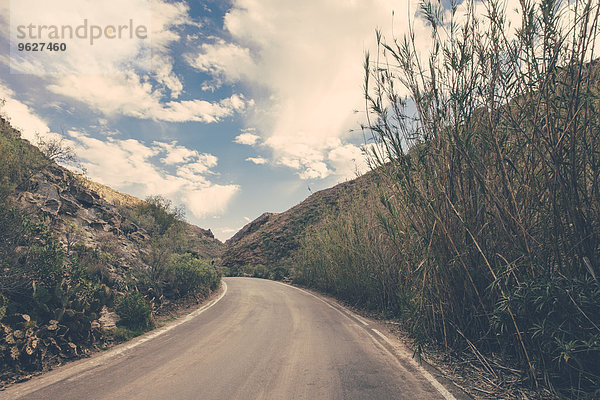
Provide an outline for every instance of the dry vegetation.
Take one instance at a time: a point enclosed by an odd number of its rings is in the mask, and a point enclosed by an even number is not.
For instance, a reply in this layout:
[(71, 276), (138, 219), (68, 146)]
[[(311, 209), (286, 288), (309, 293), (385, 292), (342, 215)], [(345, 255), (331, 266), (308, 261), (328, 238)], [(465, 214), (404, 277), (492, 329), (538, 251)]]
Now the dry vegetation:
[(432, 31), (432, 50), (428, 58), (418, 54), (413, 33), (402, 39), (386, 40), (378, 35), (380, 50), (374, 57), (367, 56), (365, 89), (369, 119), (366, 128), (374, 136), (371, 159), (383, 182), (378, 193), (362, 200), (364, 204), (379, 204), (373, 207), (360, 207), (329, 219), (305, 238), (298, 259), (297, 281), (334, 293), (354, 303), (400, 317), (416, 339), (417, 351), (426, 343), (437, 343), (452, 354), (472, 354), (479, 368), (494, 376), (503, 375), (496, 357), (510, 359), (525, 372), (521, 378), (542, 397), (546, 389), (563, 398), (598, 398), (600, 394), (600, 233), (600, 128), (598, 91), (600, 68), (594, 59), (599, 10), (598, 2), (573, 2), (569, 13), (562, 2), (544, 0), (534, 3), (522, 2), (522, 25), (511, 39), (500, 2), (485, 2), (486, 16), (474, 12), (475, 3), (451, 4), (451, 11), (446, 13), (439, 2), (424, 2), (420, 8)]
[[(83, 186), (73, 174), (56, 164), (52, 156), (70, 154), (55, 141), (48, 154), (23, 140), (4, 118), (0, 118), (0, 386), (67, 360), (85, 355), (91, 351), (137, 335), (152, 327), (154, 314), (166, 306), (185, 299), (205, 297), (219, 286), (220, 276), (208, 258), (221, 245), (209, 232), (185, 223), (182, 214), (165, 199), (157, 197), (134, 201), (127, 196), (105, 189), (106, 194), (119, 201), (119, 206), (106, 202), (94, 191)], [(116, 312), (120, 318), (116, 330), (105, 330), (102, 323), (110, 312)]]

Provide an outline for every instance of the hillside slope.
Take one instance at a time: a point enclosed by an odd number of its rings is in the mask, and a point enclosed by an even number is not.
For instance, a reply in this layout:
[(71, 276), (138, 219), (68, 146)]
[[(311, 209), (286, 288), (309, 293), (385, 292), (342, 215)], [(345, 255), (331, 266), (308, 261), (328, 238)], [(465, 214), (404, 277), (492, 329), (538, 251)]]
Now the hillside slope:
[(334, 216), (361, 193), (365, 193), (376, 184), (376, 175), (370, 172), (355, 179), (341, 183), (331, 188), (319, 191), (311, 195), (301, 203), (282, 213), (265, 213), (245, 226), (231, 238), (225, 242), (225, 249), (222, 259), (222, 264), (230, 269), (232, 274), (240, 273), (240, 268), (245, 266), (262, 264), (269, 269), (285, 264), (294, 251), (298, 249), (300, 241), (306, 232), (328, 216)]
[[(209, 231), (186, 223), (166, 199), (155, 197), (143, 201), (81, 178), (57, 164), (20, 136), (4, 118), (0, 118), (0, 384), (86, 354), (93, 349), (135, 336), (153, 326), (153, 315), (186, 298), (203, 298), (218, 287), (220, 277), (210, 260), (219, 257), (223, 246)], [(121, 317), (117, 330), (114, 324)]]
[[(198, 257), (208, 259), (215, 259), (220, 257), (224, 248), (224, 244), (216, 238), (210, 229), (205, 229), (189, 223), (184, 222), (186, 227), (186, 235), (189, 241), (190, 249), (188, 250), (192, 252)], [(146, 203), (145, 201), (130, 195), (119, 192), (109, 187), (93, 181), (81, 175), (74, 175), (80, 183), (108, 203), (118, 208), (130, 208), (143, 207)]]

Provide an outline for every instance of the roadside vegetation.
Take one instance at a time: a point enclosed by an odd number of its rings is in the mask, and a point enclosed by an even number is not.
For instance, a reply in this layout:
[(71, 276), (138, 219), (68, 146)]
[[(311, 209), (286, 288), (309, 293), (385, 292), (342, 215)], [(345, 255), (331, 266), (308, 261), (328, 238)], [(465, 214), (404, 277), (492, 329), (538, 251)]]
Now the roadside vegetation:
[[(151, 197), (135, 206), (117, 208), (106, 205), (98, 206), (106, 220), (118, 220), (119, 224), (105, 229), (87, 228), (96, 235), (94, 241), (87, 235), (80, 217), (27, 209), (22, 206), (19, 195), (47, 183), (40, 177), (50, 168), (58, 170), (74, 182), (75, 178), (55, 164), (51, 155), (63, 154), (59, 143), (50, 147), (53, 153), (48, 155), (21, 139), (19, 133), (2, 117), (0, 136), (0, 381), (5, 382), (17, 377), (47, 368), (64, 360), (88, 354), (91, 350), (105, 347), (116, 341), (128, 339), (153, 328), (155, 315), (167, 305), (189, 298), (202, 299), (219, 286), (220, 276), (210, 262), (189, 251), (194, 241), (187, 235), (182, 213), (161, 197)], [(100, 322), (102, 315), (114, 311), (120, 318), (114, 331), (105, 330)], [(123, 264), (126, 251), (141, 255), (142, 261), (135, 265)], [(131, 240), (121, 231), (135, 231), (137, 241)], [(123, 249), (125, 241), (134, 249)], [(69, 203), (74, 210), (84, 207)], [(90, 194), (82, 188), (79, 194)]]
[(453, 353), (472, 352), (482, 368), (495, 373), (494, 355), (502, 355), (522, 365), (525, 380), (539, 393), (548, 388), (559, 397), (575, 399), (600, 398), (600, 120), (599, 115), (600, 65), (596, 60), (599, 8), (597, 1), (567, 3), (558, 1), (521, 2), (521, 26), (509, 27), (502, 3), (494, 0), (482, 3), (469, 1), (443, 8), (441, 2), (422, 2), (420, 12), (430, 30), (432, 41), (428, 54), (420, 54), (412, 30), (405, 38), (383, 38), (378, 32), (379, 53), (365, 57), (365, 85), (368, 119), (365, 129), (374, 136), (369, 158), (379, 177), (379, 187), (358, 201), (355, 208), (326, 219), (304, 238), (297, 259), (295, 281), (327, 291), (358, 305), (400, 317), (419, 344), (435, 342)]
[(222, 273), (227, 276), (241, 276), (268, 279), (279, 281), (288, 280), (290, 279), (290, 270), (289, 265), (293, 262), (289, 260), (284, 260), (279, 265), (275, 265), (268, 267), (263, 264), (247, 264), (231, 268), (227, 267), (221, 267)]
[(149, 244), (142, 253), (142, 259), (146, 267), (135, 271), (135, 285), (138, 290), (146, 294), (155, 305), (160, 306), (166, 303), (191, 295), (206, 296), (219, 286), (221, 276), (211, 264), (211, 260), (204, 260), (189, 252), (193, 245), (190, 238), (186, 234), (186, 225), (183, 218), (183, 211), (173, 207), (170, 201), (159, 196), (151, 196), (135, 207), (122, 209), (122, 213), (126, 215), (150, 236)]

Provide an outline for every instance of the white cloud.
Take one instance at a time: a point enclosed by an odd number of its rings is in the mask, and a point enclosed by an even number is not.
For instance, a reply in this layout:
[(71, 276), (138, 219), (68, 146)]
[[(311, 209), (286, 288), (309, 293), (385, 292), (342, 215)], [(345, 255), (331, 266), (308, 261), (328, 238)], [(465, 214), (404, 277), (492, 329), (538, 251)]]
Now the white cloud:
[[(226, 82), (242, 82), (256, 89), (257, 93), (268, 93), (257, 99), (256, 111), (246, 122), (259, 127), (265, 144), (272, 149), (275, 163), (297, 169), (300, 176), (306, 179), (323, 178), (331, 174), (348, 173), (339, 164), (340, 154), (333, 152), (331, 160), (329, 154), (333, 149), (330, 143), (335, 140), (342, 153), (351, 139), (348, 135), (348, 129), (359, 127), (359, 121), (352, 111), (363, 108), (362, 83), (364, 52), (375, 44), (375, 28), (391, 20), (391, 11), (399, 4), (393, 0), (367, 0), (358, 2), (342, 0), (306, 0), (298, 3), (278, 0), (235, 0), (224, 20), (224, 27), (231, 39), (228, 43), (220, 39), (211, 44), (203, 43), (195, 55), (186, 58), (189, 63), (200, 71), (212, 73), (216, 79)], [(235, 142), (253, 145), (258, 140), (252, 135), (239, 135)], [(395, 26), (406, 27), (407, 18), (396, 18)], [(397, 11), (396, 15), (408, 15), (405, 8)]]
[(229, 203), (233, 197), (239, 190), (239, 186), (235, 185), (213, 185), (205, 187), (199, 188), (189, 191), (182, 196), (182, 199), (187, 206), (194, 215), (199, 218), (212, 214), (223, 214), (226, 210)]
[[(419, 7), (417, 0), (399, 3), (395, 0), (365, 0), (359, 1), (337, 0), (305, 0), (301, 2), (274, 0), (233, 0), (231, 8), (224, 18), (224, 27), (228, 40), (217, 39), (210, 43), (201, 43), (196, 53), (185, 58), (190, 65), (203, 72), (211, 73), (218, 82), (240, 82), (255, 90), (256, 107), (253, 114), (246, 114), (248, 124), (259, 128), (263, 141), (273, 152), (274, 163), (297, 169), (300, 176), (307, 179), (327, 177), (332, 174), (347, 176), (349, 169), (354, 169), (352, 161), (358, 152), (346, 146), (361, 139), (355, 136), (348, 135), (348, 131), (359, 127), (363, 114), (354, 114), (355, 110), (364, 110), (364, 97), (362, 92), (364, 55), (366, 51), (376, 52), (375, 28), (380, 28), (385, 38), (392, 39), (392, 29), (399, 39), (405, 34), (409, 25), (414, 27), (418, 50), (426, 57), (430, 49), (431, 34), (423, 20), (414, 16)], [(478, 12), (483, 16), (482, 3), (477, 2)], [(327, 143), (338, 140), (337, 150)], [(510, 0), (507, 9), (513, 8), (517, 1)], [(347, 168), (341, 165), (343, 159), (349, 161)]]
[(19, 71), (39, 76), (46, 82), (46, 88), (51, 92), (82, 103), (107, 117), (123, 116), (169, 122), (189, 122), (214, 123), (238, 113), (242, 113), (254, 103), (240, 94), (214, 101), (195, 99), (179, 100), (185, 92), (183, 82), (174, 70), (174, 45), (182, 39), (180, 31), (197, 29), (201, 26), (192, 20), (189, 14), (189, 6), (184, 2), (168, 2), (164, 0), (107, 0), (100, 2), (93, 0), (81, 0), (75, 3), (71, 0), (58, 0), (50, 3), (44, 0), (20, 0), (16, 6), (10, 9), (14, 30), (10, 35), (16, 35), (16, 24), (27, 25), (26, 20), (38, 25), (79, 26), (87, 19), (89, 25), (104, 27), (131, 21), (134, 26), (143, 26), (150, 30), (147, 39), (99, 39), (91, 46), (87, 40), (77, 38), (66, 40), (68, 51), (58, 57), (52, 52), (17, 52), (11, 58), (11, 67)]
[(251, 146), (256, 144), (260, 138), (261, 137), (257, 135), (252, 133), (247, 132), (239, 135), (234, 139), (234, 142), (240, 144), (246, 145), (250, 145)]
[(161, 162), (168, 165), (180, 164), (190, 160), (199, 155), (197, 151), (189, 149), (183, 146), (177, 145), (176, 140), (170, 143), (158, 142), (155, 141), (153, 144), (166, 152), (166, 156), (163, 158), (161, 158)]
[(353, 178), (367, 171), (368, 169), (363, 152), (360, 148), (351, 144), (346, 144), (346, 145), (332, 149), (328, 154), (328, 158), (330, 165), (334, 168), (336, 175), (346, 178)]
[(13, 127), (20, 130), (23, 138), (28, 140), (34, 144), (36, 141), (36, 134), (45, 135), (50, 133), (50, 130), (46, 122), (37, 116), (28, 105), (16, 99), (15, 98), (15, 93), (1, 82), (0, 83), (0, 98), (6, 102), (0, 110), (2, 114), (8, 117)]
[[(151, 67), (151, 47), (154, 22), (152, 1), (144, 0), (129, 0), (125, 2), (118, 0), (104, 0), (100, 2), (93, 0), (57, 0), (50, 2), (43, 0), (21, 0), (12, 3), (10, 8), (11, 26), (11, 38), (16, 38), (26, 32), (25, 38), (20, 40), (47, 42), (57, 41), (66, 44), (67, 48), (64, 52), (43, 51), (35, 52), (13, 52), (11, 68), (19, 72), (40, 75), (56, 73), (60, 74), (81, 73), (110, 73), (125, 69), (135, 68), (148, 71)], [(32, 25), (38, 29), (16, 31), (19, 25), (28, 27)], [(103, 33), (111, 31), (112, 39), (107, 38)], [(126, 26), (125, 30), (116, 27)], [(159, 27), (166, 25), (158, 23)], [(137, 30), (140, 34), (133, 34)]]
[(179, 78), (173, 71), (173, 59), (170, 55), (170, 45), (180, 40), (180, 36), (174, 28), (185, 25), (192, 26), (199, 26), (190, 19), (188, 6), (184, 2), (176, 3), (168, 3), (161, 1), (154, 1), (152, 4), (152, 48), (153, 52), (152, 61), (152, 73), (154, 78), (166, 88), (170, 90), (170, 97), (175, 99), (181, 95), (184, 89), (183, 84)]
[(267, 164), (268, 160), (262, 157), (250, 157), (245, 160), (248, 161), (258, 165), (262, 165)]
[[(223, 79), (231, 83), (253, 74), (253, 70), (256, 66), (253, 61), (249, 49), (232, 43), (227, 43), (223, 40), (219, 40), (213, 44), (203, 43), (200, 47), (200, 52), (194, 55), (188, 54), (184, 57), (190, 65), (201, 71), (211, 73), (218, 79)], [(221, 85), (217, 79), (216, 86)]]
[(195, 150), (190, 149), (184, 146), (178, 145), (176, 141), (170, 143), (158, 142), (153, 142), (154, 148), (161, 152), (164, 152), (165, 156), (159, 160), (166, 165), (179, 165), (177, 172), (177, 176), (190, 177), (200, 174), (210, 173), (210, 169), (217, 166), (218, 162), (218, 158), (212, 154), (202, 153), (202, 154)]
[[(170, 199), (177, 204), (182, 204), (198, 219), (213, 215), (219, 215), (225, 212), (233, 197), (241, 189), (236, 185), (228, 184), (222, 185), (213, 182), (206, 177), (212, 175), (211, 168), (217, 167), (217, 157), (180, 146), (175, 142), (168, 143), (158, 142), (148, 145), (134, 139), (121, 140), (110, 136), (104, 140), (95, 139), (82, 132), (69, 131), (68, 142), (73, 148), (92, 179), (114, 188), (142, 198), (151, 195), (160, 194)], [(164, 165), (176, 166), (176, 172), (172, 174), (152, 160), (157, 156)]]
[(109, 75), (69, 75), (61, 77), (59, 82), (48, 85), (48, 89), (57, 94), (72, 98), (107, 116), (123, 115), (143, 119), (151, 119), (169, 122), (179, 122), (194, 121), (208, 123), (217, 122), (238, 112), (242, 112), (253, 105), (253, 101), (245, 99), (243, 95), (235, 94), (230, 97), (214, 103), (202, 100), (170, 101), (165, 103), (161, 103), (161, 93), (153, 89), (151, 84), (142, 80), (136, 73), (130, 71)]

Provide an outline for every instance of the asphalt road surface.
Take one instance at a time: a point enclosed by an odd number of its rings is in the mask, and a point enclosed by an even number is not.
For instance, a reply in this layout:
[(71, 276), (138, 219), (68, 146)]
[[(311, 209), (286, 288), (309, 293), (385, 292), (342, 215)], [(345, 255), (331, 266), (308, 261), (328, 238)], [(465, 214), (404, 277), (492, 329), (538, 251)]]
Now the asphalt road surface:
[(395, 347), (393, 342), (376, 329), (372, 322), (358, 317), (341, 307), (302, 290), (275, 282), (248, 278), (227, 278), (225, 294), (194, 313), (166, 327), (88, 359), (69, 364), (27, 382), (15, 385), (0, 394), (0, 398), (15, 399), (166, 399), (170, 400), (183, 399), (221, 400), (238, 399), (437, 399), (450, 400), (466, 398), (454, 389), (441, 385), (438, 380)]

